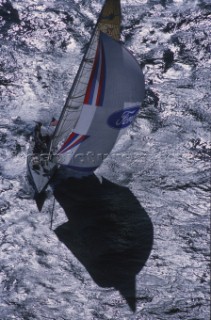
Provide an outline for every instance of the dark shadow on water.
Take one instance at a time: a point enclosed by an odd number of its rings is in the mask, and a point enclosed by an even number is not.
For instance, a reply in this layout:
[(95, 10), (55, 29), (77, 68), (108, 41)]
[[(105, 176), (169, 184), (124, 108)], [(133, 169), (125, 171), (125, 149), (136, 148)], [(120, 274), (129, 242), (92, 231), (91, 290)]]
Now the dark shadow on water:
[(55, 190), (55, 196), (57, 200), (63, 208), (68, 218), (68, 222), (58, 227), (55, 232), (58, 237), (71, 251), (75, 256), (85, 267), (98, 286), (103, 287), (113, 287), (120, 292), (125, 299), (132, 310), (135, 311), (136, 307), (136, 276), (144, 266), (148, 258), (152, 248), (153, 238), (153, 227), (149, 217), (138, 201), (129, 189), (113, 184), (104, 178), (102, 183), (94, 176), (81, 179), (71, 178), (61, 183)]

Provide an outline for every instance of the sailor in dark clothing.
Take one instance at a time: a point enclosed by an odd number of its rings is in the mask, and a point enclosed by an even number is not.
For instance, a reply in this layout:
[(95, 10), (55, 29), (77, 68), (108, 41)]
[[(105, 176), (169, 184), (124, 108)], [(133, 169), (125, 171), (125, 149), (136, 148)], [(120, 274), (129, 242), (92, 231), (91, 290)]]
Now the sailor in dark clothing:
[(41, 132), (42, 123), (41, 122), (37, 122), (37, 123), (34, 129), (34, 138), (35, 142), (42, 141), (42, 137)]
[(34, 129), (34, 147), (33, 152), (35, 157), (33, 162), (33, 169), (39, 170), (40, 168), (40, 164), (43, 168), (45, 161), (45, 159), (44, 158), (48, 151), (48, 147), (49, 141), (48, 137), (50, 136), (43, 135), (41, 131), (42, 127), (42, 123), (40, 122), (36, 122), (36, 125)]
[(45, 127), (43, 126), (41, 122), (37, 122), (37, 123), (34, 129), (34, 136), (35, 146), (34, 153), (47, 153), (50, 145), (51, 139), (50, 133), (48, 132), (49, 130)]
[(42, 151), (42, 147), (43, 141), (41, 131), (42, 124), (41, 122), (37, 122), (37, 123), (34, 129), (34, 143), (35, 141), (34, 149), (34, 153), (41, 153)]

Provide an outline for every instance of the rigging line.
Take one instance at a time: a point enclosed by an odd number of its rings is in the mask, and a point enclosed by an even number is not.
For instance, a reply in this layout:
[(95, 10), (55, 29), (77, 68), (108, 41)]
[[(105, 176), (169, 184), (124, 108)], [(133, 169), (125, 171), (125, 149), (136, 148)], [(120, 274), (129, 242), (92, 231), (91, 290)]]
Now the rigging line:
[[(75, 99), (81, 98), (82, 97), (86, 95), (84, 94), (82, 94), (78, 96), (71, 96), (70, 99), (71, 101)], [(84, 84), (85, 84), (85, 83), (84, 82)]]
[(68, 118), (67, 117), (70, 113), (74, 114), (75, 112), (77, 114), (79, 110), (79, 108), (82, 106), (72, 107), (74, 106), (69, 106), (68, 108), (67, 106), (66, 114), (67, 112), (66, 118), (65, 116), (63, 121), (64, 121)]
[(53, 217), (55, 205), (55, 196), (53, 199), (53, 204), (51, 212), (50, 228), (50, 230), (52, 230), (53, 224)]
[[(53, 140), (57, 133), (59, 126), (59, 125), (61, 122), (61, 120), (65, 112), (66, 107), (69, 100), (69, 98), (76, 88), (78, 80), (79, 80), (82, 73), (83, 73), (84, 65), (84, 60), (89, 52), (92, 43), (94, 43), (98, 38), (99, 36), (98, 23), (95, 28), (94, 32), (92, 36), (89, 44), (87, 48), (83, 58), (80, 65), (77, 73), (73, 84), (71, 89), (66, 100), (66, 102), (60, 115), (60, 117), (58, 121), (58, 124), (55, 130), (53, 135), (52, 140), (53, 142)], [(51, 145), (50, 150), (52, 149), (52, 143), (51, 141)]]

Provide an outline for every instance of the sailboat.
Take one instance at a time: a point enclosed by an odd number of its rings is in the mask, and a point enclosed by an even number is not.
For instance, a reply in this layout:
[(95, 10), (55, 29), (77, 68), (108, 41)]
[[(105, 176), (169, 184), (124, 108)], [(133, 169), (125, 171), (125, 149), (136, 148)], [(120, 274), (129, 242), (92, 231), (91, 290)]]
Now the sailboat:
[[(120, 29), (121, 15), (120, 0), (106, 0), (101, 12), (90, 41), (79, 68), (65, 104), (62, 110), (56, 127), (51, 139), (50, 147), (47, 154), (43, 155), (34, 154), (31, 147), (27, 160), (29, 173), (35, 189), (36, 193), (41, 193), (47, 186), (56, 169), (61, 168), (66, 168), (71, 174), (80, 176), (87, 175), (91, 175), (101, 164), (111, 151), (117, 141), (126, 128), (132, 123), (140, 108), (144, 97), (144, 77), (141, 69), (138, 63), (134, 57), (124, 46), (120, 41)], [(34, 165), (34, 160), (38, 155), (38, 166)]]

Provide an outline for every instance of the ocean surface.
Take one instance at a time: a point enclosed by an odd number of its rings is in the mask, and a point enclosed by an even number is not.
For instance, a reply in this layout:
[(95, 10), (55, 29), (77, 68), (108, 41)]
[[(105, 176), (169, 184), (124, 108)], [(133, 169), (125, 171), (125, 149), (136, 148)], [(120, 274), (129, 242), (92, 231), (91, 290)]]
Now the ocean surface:
[(57, 180), (54, 191), (48, 190), (48, 198), (40, 213), (30, 194), (31, 190), (26, 177), (26, 158), (29, 139), (36, 121), (41, 120), (47, 125), (52, 116), (58, 116), (63, 106), (99, 13), (103, 4), (103, 0), (0, 0), (0, 199), (0, 320), (42, 320), (47, 319), (72, 320), (210, 320), (210, 275), (209, 271), (210, 255), (210, 225), (211, 113), (210, 70), (211, 0), (122, 0), (122, 34), (121, 39), (138, 60), (145, 74), (146, 96), (144, 104), (134, 124), (121, 139), (95, 175), (81, 179)]

